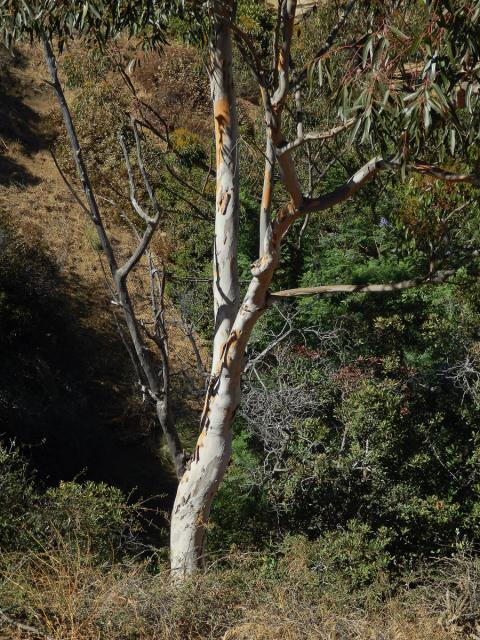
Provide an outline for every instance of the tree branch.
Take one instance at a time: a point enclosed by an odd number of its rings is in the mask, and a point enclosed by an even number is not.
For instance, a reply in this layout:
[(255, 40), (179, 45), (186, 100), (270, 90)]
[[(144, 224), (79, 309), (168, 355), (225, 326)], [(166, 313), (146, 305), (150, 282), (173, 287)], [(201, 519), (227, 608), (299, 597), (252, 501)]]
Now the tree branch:
[(278, 77), (278, 86), (272, 101), (275, 108), (281, 107), (287, 98), (289, 87), (290, 55), (292, 37), (294, 25), (297, 2), (296, 0), (281, 0), (282, 4), (281, 18), (282, 28), (282, 43), (279, 51), (277, 67)]
[(134, 134), (136, 149), (138, 166), (153, 208), (158, 219), (163, 211), (158, 201), (145, 168), (143, 158), (140, 139), (135, 119), (131, 117), (131, 126)]
[[(313, 199), (304, 198), (302, 205), (292, 214), (295, 219), (305, 214), (325, 210), (343, 202), (353, 195), (381, 170), (390, 169), (398, 169), (401, 165), (401, 158), (397, 157), (386, 160), (380, 157), (373, 158), (361, 168), (343, 184), (332, 191)], [(416, 162), (407, 165), (408, 170), (433, 177), (446, 182), (465, 183), (480, 187), (480, 176), (476, 174), (463, 174), (451, 172), (425, 163)]]
[(136, 198), (136, 191), (134, 178), (129, 156), (123, 135), (121, 133), (118, 138), (123, 153), (128, 176), (130, 195), (130, 200), (134, 210), (148, 225), (154, 220), (142, 208), (139, 204)]
[(44, 50), (45, 61), (52, 81), (48, 84), (54, 89), (60, 108), (65, 127), (71, 146), (74, 160), (87, 202), (89, 214), (96, 228), (98, 236), (105, 254), (107, 258), (112, 275), (116, 274), (117, 266), (116, 259), (110, 242), (105, 230), (101, 216), (87, 171), (82, 152), (76, 131), (57, 71), (57, 62), (50, 43), (46, 35), (42, 33), (41, 38)]
[[(54, 89), (59, 103), (67, 133), (71, 143), (72, 151), (78, 174), (84, 190), (90, 216), (95, 226), (104, 251), (107, 257), (117, 293), (118, 304), (122, 307), (126, 323), (138, 361), (148, 383), (148, 392), (155, 402), (158, 419), (163, 431), (178, 477), (182, 477), (185, 469), (185, 456), (178, 433), (173, 422), (170, 409), (170, 390), (168, 386), (168, 378), (163, 385), (144, 340), (130, 296), (126, 281), (128, 273), (144, 253), (162, 214), (162, 210), (155, 196), (144, 167), (138, 132), (132, 119), (132, 126), (136, 143), (139, 168), (156, 215), (152, 218), (146, 215), (138, 204), (135, 209), (142, 219), (146, 221), (148, 226), (137, 248), (126, 264), (119, 269), (115, 257), (110, 240), (105, 230), (83, 158), (82, 151), (57, 71), (57, 64), (49, 39), (43, 33), (42, 38), (47, 66), (52, 80), (51, 85)], [(133, 174), (124, 141), (120, 140), (126, 160), (131, 190), (133, 182)], [(133, 184), (133, 199), (136, 203), (135, 197)]]
[(353, 117), (343, 124), (323, 132), (309, 132), (298, 137), (294, 140), (276, 149), (277, 157), (309, 141), (316, 140), (323, 140), (328, 139), (349, 128), (354, 124), (355, 120)]
[(73, 186), (64, 173), (59, 164), (55, 154), (52, 148), (50, 148), (50, 154), (52, 158), (56, 168), (60, 175), (67, 188), (77, 203), (90, 219), (91, 217), (91, 213), (87, 206), (83, 203), (81, 199), (76, 192)]
[(117, 271), (117, 277), (122, 280), (125, 279), (133, 268), (145, 253), (159, 222), (159, 217), (157, 214), (156, 218), (149, 223), (143, 235), (134, 252), (131, 256)]
[(269, 295), (269, 301), (273, 303), (285, 298), (302, 297), (335, 293), (386, 293), (405, 290), (429, 283), (440, 283), (445, 281), (457, 271), (454, 270), (441, 271), (422, 277), (391, 283), (359, 285), (353, 284), (339, 284), (325, 285), (316, 287), (298, 288), (274, 292)]

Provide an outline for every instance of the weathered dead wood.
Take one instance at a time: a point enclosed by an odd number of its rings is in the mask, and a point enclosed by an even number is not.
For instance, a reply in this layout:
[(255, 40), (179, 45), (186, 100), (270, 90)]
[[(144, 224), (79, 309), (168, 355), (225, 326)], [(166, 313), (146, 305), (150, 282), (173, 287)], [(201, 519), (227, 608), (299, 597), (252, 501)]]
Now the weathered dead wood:
[[(119, 266), (103, 223), (102, 218), (88, 174), (82, 151), (64, 92), (57, 71), (57, 62), (48, 38), (43, 36), (43, 44), (46, 62), (51, 78), (50, 84), (54, 90), (58, 101), (67, 133), (71, 144), (73, 157), (86, 199), (86, 205), (81, 202), (72, 186), (68, 187), (94, 224), (105, 256), (106, 256), (115, 290), (115, 302), (121, 307), (135, 355), (135, 362), (142, 372), (144, 380), (140, 380), (141, 386), (145, 382), (148, 387), (148, 393), (155, 405), (156, 413), (178, 476), (182, 476), (185, 466), (185, 455), (171, 415), (170, 400), (169, 366), (165, 336), (159, 338), (157, 342), (162, 363), (162, 377), (158, 374), (149, 350), (142, 333), (130, 295), (127, 282), (128, 276), (140, 259), (144, 257), (162, 213), (144, 166), (139, 136), (136, 123), (132, 120), (132, 128), (135, 139), (138, 165), (154, 212), (154, 217), (147, 215), (136, 199), (134, 180), (128, 153), (123, 140), (120, 141), (123, 149), (130, 185), (130, 198), (134, 210), (147, 225), (134, 251), (124, 264)], [(61, 172), (62, 177), (68, 186), (66, 176)]]

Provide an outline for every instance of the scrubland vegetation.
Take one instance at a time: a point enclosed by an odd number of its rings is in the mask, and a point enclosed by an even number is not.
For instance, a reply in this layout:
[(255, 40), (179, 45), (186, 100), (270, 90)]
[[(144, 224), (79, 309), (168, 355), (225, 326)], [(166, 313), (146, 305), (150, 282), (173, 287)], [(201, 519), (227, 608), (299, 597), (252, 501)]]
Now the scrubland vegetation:
[[(427, 3), (435, 18), (414, 3), (347, 3), (348, 12), (328, 2), (294, 25), (290, 44), (294, 73), (309, 69), (301, 107), (292, 94), (285, 99), (281, 147), (310, 131), (330, 130), (338, 116), (345, 129), (293, 148), (297, 178), (306, 195), (296, 204), (279, 152), (268, 210), (272, 229), (290, 197), (297, 210), (346, 186), (351, 175), (377, 152), (390, 159), (402, 144), (398, 175), (381, 172), (353, 196), (293, 222), (242, 360), (241, 401), (234, 420), (231, 460), (202, 527), (209, 543), (198, 547), (197, 570), (178, 579), (170, 574), (168, 540), (178, 475), (161, 431), (151, 386), (131, 341), (103, 245), (87, 209), (61, 114), (40, 77), (47, 77), (38, 43), (14, 43), (13, 56), (2, 50), (1, 96), (4, 104), (24, 104), (23, 110), (8, 110), (0, 134), (0, 346), (0, 626), (2, 637), (86, 640), (281, 640), (411, 640), (480, 639), (480, 290), (478, 282), (478, 42), (471, 40), (480, 18), (469, 3)], [(190, 460), (180, 488), (202, 459), (206, 409), (215, 399), (215, 321), (212, 278), (213, 217), (229, 217), (230, 198), (218, 198), (221, 163), (215, 146), (209, 79), (204, 67), (208, 52), (209, 25), (173, 7), (161, 32), (168, 43), (159, 48), (151, 23), (144, 31), (154, 46), (139, 54), (140, 28), (130, 40), (124, 26), (115, 42), (103, 34), (100, 43), (80, 37), (83, 26), (56, 51), (60, 76), (107, 235), (120, 264), (129, 260), (144, 229), (136, 207), (163, 212), (148, 245), (128, 277), (130, 299), (143, 344), (167, 390), (170, 416)], [(243, 298), (259, 261), (259, 211), (265, 201), (265, 140), (276, 128), (266, 120), (250, 44), (269, 65), (277, 17), (269, 3), (239, 0), (233, 30), (238, 36), (233, 54), (242, 178), (238, 190), (238, 287)], [(418, 39), (401, 70), (413, 88), (399, 107), (398, 70), (387, 80), (391, 60)], [(431, 51), (440, 14), (453, 59)], [(340, 20), (339, 47), (314, 58)], [(350, 78), (350, 47), (356, 47), (357, 80)], [(293, 293), (322, 285), (333, 289), (313, 296)], [(82, 24), (91, 20), (87, 1)], [(272, 302), (271, 291), (288, 295)], [(428, 62), (422, 74), (419, 50)], [(432, 42), (420, 29), (429, 26)], [(369, 287), (383, 282), (382, 293)]]

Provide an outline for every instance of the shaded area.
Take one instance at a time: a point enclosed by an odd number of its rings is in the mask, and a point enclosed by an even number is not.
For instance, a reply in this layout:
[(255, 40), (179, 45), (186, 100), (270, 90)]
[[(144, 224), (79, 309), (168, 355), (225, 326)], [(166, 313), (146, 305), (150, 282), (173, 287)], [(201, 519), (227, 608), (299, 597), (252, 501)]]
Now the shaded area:
[[(97, 319), (103, 309), (85, 303), (87, 293), (79, 281), (78, 296), (67, 296), (56, 267), (42, 249), (27, 246), (7, 223), (0, 220), (1, 238), (0, 261), (0, 433), (3, 439), (16, 439), (39, 473), (39, 477), (49, 486), (70, 479), (103, 481), (117, 486), (134, 497), (153, 498), (149, 503), (152, 508), (169, 509), (175, 488), (175, 478), (149, 447), (149, 433), (152, 426), (152, 412), (140, 403), (133, 385), (131, 366), (123, 346), (112, 325), (104, 318)], [(163, 516), (157, 514), (156, 521), (161, 524)]]
[(1, 46), (0, 51), (0, 66), (2, 70), (0, 77), (0, 185), (23, 185), (36, 184), (40, 181), (26, 168), (10, 156), (10, 144), (20, 145), (23, 153), (30, 155), (48, 146), (51, 139), (40, 130), (40, 115), (25, 103), (25, 98), (34, 90), (32, 86), (21, 80), (18, 72), (26, 67), (26, 57), (16, 48), (11, 52)]
[[(31, 61), (17, 48), (11, 52), (0, 46), (0, 185), (8, 196), (8, 211), (0, 212), (0, 378), (0, 439), (16, 439), (45, 485), (56, 485), (61, 480), (93, 480), (115, 485), (134, 498), (148, 498), (151, 508), (168, 509), (173, 499), (176, 481), (168, 465), (151, 448), (151, 431), (155, 424), (151, 407), (142, 404), (135, 387), (131, 365), (115, 326), (106, 297), (92, 293), (91, 286), (77, 275), (67, 283), (60, 275), (59, 267), (39, 243), (33, 228), (30, 242), (17, 232), (15, 218), (22, 213), (15, 189), (40, 183), (41, 179), (32, 174), (21, 162), (50, 146), (54, 136), (47, 130), (41, 112), (48, 110), (50, 97), (42, 92), (30, 71)], [(163, 525), (163, 516), (157, 515), (156, 522)], [(34, 106), (43, 104), (39, 114)], [(48, 212), (47, 199), (43, 205)]]

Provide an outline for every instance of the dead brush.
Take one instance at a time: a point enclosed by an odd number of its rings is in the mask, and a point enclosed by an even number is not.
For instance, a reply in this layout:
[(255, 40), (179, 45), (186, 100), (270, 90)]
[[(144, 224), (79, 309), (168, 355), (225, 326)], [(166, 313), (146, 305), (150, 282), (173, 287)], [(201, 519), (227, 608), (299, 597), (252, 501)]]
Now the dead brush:
[(446, 560), (416, 577), (417, 587), (400, 591), (388, 600), (375, 605), (361, 606), (360, 594), (355, 594), (349, 605), (341, 593), (324, 591), (312, 581), (309, 568), (293, 558), (292, 572), (270, 570), (261, 555), (234, 552), (178, 588), (171, 584), (167, 570), (153, 571), (149, 560), (130, 559), (119, 563), (99, 563), (89, 547), (74, 540), (57, 538), (54, 545), (24, 555), (9, 553), (1, 557), (0, 608), (13, 620), (19, 621), (19, 625), (3, 624), (10, 637), (25, 640), (33, 636), (24, 629), (25, 625), (37, 629), (39, 638), (48, 637), (54, 640), (381, 640), (479, 640), (479, 559), (466, 555)]
[(473, 639), (480, 638), (480, 558), (474, 554), (466, 553), (459, 553), (455, 557), (440, 560), (433, 565), (424, 579), (425, 585), (415, 591), (416, 596), (429, 617), (437, 620), (439, 626), (452, 634), (464, 634)]
[(96, 621), (98, 610), (103, 598), (108, 594), (111, 588), (111, 576), (95, 563), (89, 547), (74, 540), (65, 540), (56, 534), (55, 546), (44, 547), (37, 551), (32, 551), (18, 560), (14, 555), (4, 559), (2, 594), (9, 610), (32, 624), (52, 638), (77, 640), (97, 637), (96, 633), (92, 635), (92, 626)]

